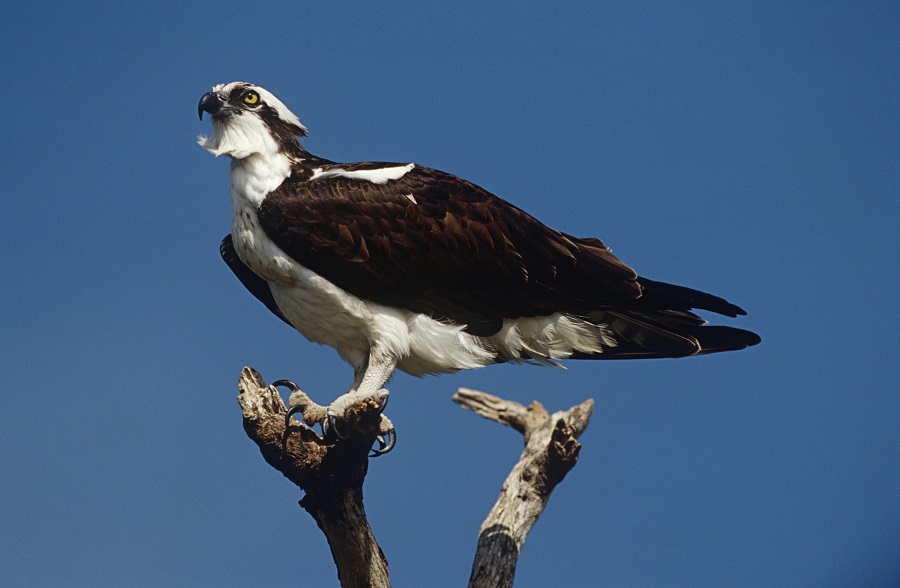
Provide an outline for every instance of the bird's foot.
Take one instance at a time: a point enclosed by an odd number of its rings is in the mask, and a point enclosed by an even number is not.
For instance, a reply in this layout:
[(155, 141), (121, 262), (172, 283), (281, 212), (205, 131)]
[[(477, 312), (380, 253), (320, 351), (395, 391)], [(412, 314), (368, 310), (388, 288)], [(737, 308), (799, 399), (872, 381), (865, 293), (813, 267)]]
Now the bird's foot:
[(379, 419), (376, 440), (378, 447), (371, 449), (370, 457), (377, 457), (392, 450), (396, 442), (396, 433), (391, 421), (382, 413), (387, 404), (389, 394), (386, 389), (379, 390), (373, 394), (368, 395), (353, 391), (340, 397), (327, 407), (315, 403), (293, 382), (286, 380), (280, 380), (273, 383), (273, 387), (283, 386), (292, 391), (288, 401), (289, 408), (285, 416), (286, 436), (290, 434), (292, 424), (298, 422), (291, 417), (298, 413), (302, 414), (302, 421), (309, 429), (317, 423), (321, 424), (323, 441), (332, 444), (348, 438), (350, 433), (341, 431), (349, 424), (353, 429), (353, 423), (359, 425), (367, 416), (373, 406), (377, 407), (375, 411)]
[(339, 440), (348, 437), (339, 430), (338, 422), (359, 421), (366, 416), (359, 413), (362, 407), (370, 408), (377, 405), (375, 410), (379, 419), (377, 430), (376, 441), (379, 447), (371, 449), (370, 457), (378, 457), (391, 451), (396, 443), (396, 432), (390, 419), (383, 414), (389, 398), (389, 393), (387, 389), (381, 389), (371, 394), (368, 394), (352, 391), (336, 399), (327, 409), (322, 425), (324, 437), (326, 441), (330, 439)]

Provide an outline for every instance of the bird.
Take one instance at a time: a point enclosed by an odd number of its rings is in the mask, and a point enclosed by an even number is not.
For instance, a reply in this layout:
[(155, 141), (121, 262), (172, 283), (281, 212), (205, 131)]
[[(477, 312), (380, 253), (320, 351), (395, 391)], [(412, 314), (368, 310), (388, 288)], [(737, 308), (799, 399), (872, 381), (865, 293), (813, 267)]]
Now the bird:
[[(730, 317), (747, 314), (743, 309), (711, 293), (641, 277), (597, 237), (579, 238), (547, 226), (515, 205), (458, 176), (414, 163), (367, 162), (339, 163), (313, 155), (301, 145), (308, 129), (274, 94), (257, 85), (239, 81), (216, 85), (199, 100), (198, 115), (211, 114), (212, 133), (198, 137), (199, 145), (216, 156), (229, 156), (233, 231), (220, 243), (221, 256), (242, 284), (275, 315), (313, 342), (332, 347), (354, 370), (350, 390), (329, 406), (326, 416), (304, 414), (305, 421), (335, 430), (349, 400), (379, 395), (386, 402), (385, 385), (396, 369), (415, 376), (446, 374), (505, 362), (559, 365), (561, 360), (677, 358), (743, 349), (760, 343), (757, 333), (728, 326), (713, 326), (693, 311), (702, 310)], [(391, 450), (397, 435), (385, 416), (376, 456)], [(292, 389), (289, 415), (304, 408)]]

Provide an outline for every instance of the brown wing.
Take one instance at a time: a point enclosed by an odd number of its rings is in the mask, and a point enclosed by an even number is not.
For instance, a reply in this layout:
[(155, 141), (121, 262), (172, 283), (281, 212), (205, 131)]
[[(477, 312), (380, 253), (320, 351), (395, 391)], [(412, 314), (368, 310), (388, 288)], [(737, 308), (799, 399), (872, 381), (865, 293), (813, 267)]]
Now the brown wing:
[[(523, 211), (475, 185), (450, 174), (416, 166), (399, 179), (380, 184), (336, 175), (308, 182), (292, 176), (265, 199), (258, 212), (259, 220), (268, 236), (296, 261), (360, 298), (466, 324), (470, 332), (486, 335), (497, 331), (503, 318), (544, 315), (560, 311), (577, 312), (632, 304), (642, 293), (634, 271), (614, 257), (599, 239), (579, 239), (551, 229)], [(393, 164), (367, 164), (386, 168)]]

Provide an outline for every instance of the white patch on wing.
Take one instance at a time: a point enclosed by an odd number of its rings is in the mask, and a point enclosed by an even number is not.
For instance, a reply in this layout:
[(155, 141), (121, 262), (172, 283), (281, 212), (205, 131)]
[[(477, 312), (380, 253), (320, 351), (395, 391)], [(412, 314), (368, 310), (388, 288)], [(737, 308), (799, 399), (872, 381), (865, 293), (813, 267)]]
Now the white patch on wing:
[(343, 168), (337, 167), (326, 170), (323, 168), (314, 168), (310, 181), (332, 177), (342, 177), (367, 181), (376, 184), (384, 184), (391, 180), (397, 180), (413, 169), (415, 164), (411, 163), (406, 165), (389, 167), (369, 170), (359, 170), (349, 171)]
[(404, 196), (414, 204), (419, 204), (412, 193), (409, 193)]

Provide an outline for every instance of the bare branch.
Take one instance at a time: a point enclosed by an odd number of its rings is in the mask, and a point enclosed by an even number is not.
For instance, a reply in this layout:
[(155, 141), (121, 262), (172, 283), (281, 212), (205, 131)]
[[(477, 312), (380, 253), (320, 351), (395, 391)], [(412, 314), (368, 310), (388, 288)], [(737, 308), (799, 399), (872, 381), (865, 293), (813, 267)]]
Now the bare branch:
[[(279, 393), (265, 384), (259, 372), (245, 367), (239, 381), (239, 402), (243, 411), (245, 432), (257, 443), (266, 461), (307, 493), (299, 503), (314, 519), (327, 538), (342, 587), (381, 588), (390, 586), (387, 562), (373, 535), (364, 511), (362, 488), (368, 465), (368, 452), (380, 430), (382, 402), (375, 398), (343, 399), (349, 406), (343, 413), (342, 432), (348, 437), (335, 444), (326, 444), (314, 431), (294, 420), (288, 432), (285, 426), (286, 408)], [(471, 588), (512, 586), (519, 555), (527, 535), (543, 511), (554, 488), (574, 466), (581, 446), (576, 440), (588, 425), (593, 405), (593, 400), (551, 415), (536, 401), (527, 407), (483, 392), (461, 389), (452, 398), (459, 404), (486, 418), (514, 428), (524, 435), (525, 449), (504, 483), (496, 503), (481, 527), (469, 584)], [(301, 392), (294, 392), (312, 410), (323, 409)]]
[(368, 453), (377, 434), (381, 416), (379, 406), (370, 399), (363, 399), (345, 412), (347, 438), (336, 444), (328, 445), (312, 430), (297, 423), (293, 424), (290, 434), (286, 435), (285, 421), (286, 407), (277, 391), (266, 385), (259, 373), (251, 368), (244, 368), (240, 376), (238, 401), (243, 409), (245, 431), (258, 446), (267, 462), (307, 493), (299, 503), (314, 519), (327, 538), (338, 572), (339, 579), (343, 588), (386, 588), (390, 586), (387, 562), (373, 535), (364, 511), (362, 487), (368, 464)]
[(543, 511), (553, 489), (575, 465), (581, 445), (576, 441), (588, 424), (593, 406), (593, 399), (551, 416), (537, 401), (528, 407), (481, 392), (461, 388), (453, 397), (454, 401), (484, 417), (512, 427), (525, 435), (526, 448), (503, 484), (498, 500), (481, 526), (476, 553), (469, 582), (469, 588), (511, 587), (520, 551), (527, 535)]

